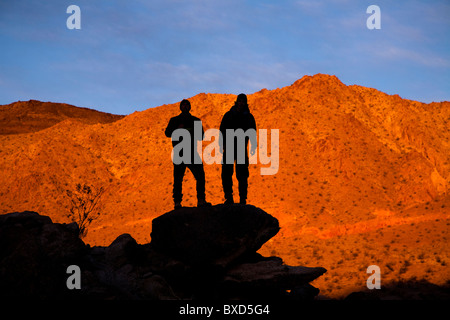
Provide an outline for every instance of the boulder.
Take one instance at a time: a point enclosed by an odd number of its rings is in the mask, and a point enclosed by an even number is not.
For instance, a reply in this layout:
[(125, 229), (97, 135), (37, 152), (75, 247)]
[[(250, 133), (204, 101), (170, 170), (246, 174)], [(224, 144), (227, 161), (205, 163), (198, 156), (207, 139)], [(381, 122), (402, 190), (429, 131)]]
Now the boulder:
[(277, 234), (280, 228), (277, 219), (255, 206), (234, 204), (236, 205), (220, 205), (198, 208), (183, 208), (169, 212), (153, 220), (150, 245), (156, 250), (172, 256), (190, 265), (217, 265), (226, 267), (241, 257), (256, 252), (264, 243)]
[(278, 258), (252, 263), (243, 263), (227, 271), (224, 282), (230, 285), (252, 287), (256, 289), (260, 288), (275, 287), (287, 290), (290, 290), (310, 282), (314, 280), (326, 272), (326, 268), (318, 267), (290, 266), (283, 264), (282, 260)]
[(326, 272), (326, 269), (319, 267), (314, 267), (292, 266), (285, 265), (281, 259), (277, 257), (273, 257), (257, 262), (245, 263), (238, 265), (228, 270), (224, 278), (223, 286), (225, 291), (232, 295), (239, 292), (241, 299), (245, 294), (245, 297), (256, 297), (261, 296), (265, 297), (269, 296), (281, 298), (285, 296), (290, 292), (297, 297), (299, 297), (303, 300), (312, 299), (320, 292), (308, 283), (319, 277)]
[(66, 285), (66, 270), (69, 265), (81, 263), (79, 259), (86, 251), (86, 246), (78, 237), (78, 230), (76, 225), (55, 224), (49, 217), (42, 216), (35, 212), (26, 211), (21, 213), (15, 212), (0, 216), (0, 296), (30, 296), (43, 298), (50, 297), (63, 296), (68, 293)]
[(125, 264), (139, 260), (139, 254), (140, 248), (135, 239), (128, 234), (123, 234), (118, 237), (106, 248), (105, 253), (105, 258), (108, 264), (113, 266), (119, 268)]

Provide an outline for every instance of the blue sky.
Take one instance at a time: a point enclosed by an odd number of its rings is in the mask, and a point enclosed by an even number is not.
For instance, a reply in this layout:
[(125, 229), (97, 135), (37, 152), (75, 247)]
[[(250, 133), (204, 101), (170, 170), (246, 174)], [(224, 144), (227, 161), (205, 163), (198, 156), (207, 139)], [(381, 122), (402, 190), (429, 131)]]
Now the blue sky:
[[(28, 0), (0, 0), (0, 104), (7, 104), (19, 100), (37, 99), (43, 101), (61, 102), (118, 114), (127, 114), (168, 103), (174, 103), (202, 92), (219, 93), (253, 93), (263, 88), (272, 89), (289, 85), (305, 75), (320, 73), (333, 74), (347, 85), (356, 84), (374, 88), (390, 94), (425, 102), (450, 100), (450, 2), (446, 0), (417, 1), (411, 0), (384, 1), (378, 0), (255, 1), (235, 0), (220, 1), (212, 0), (58, 0), (35, 1)], [(70, 30), (66, 28), (67, 7), (74, 4), (81, 8), (81, 30)], [(374, 4), (381, 8), (381, 30), (370, 30), (366, 27), (367, 7)]]

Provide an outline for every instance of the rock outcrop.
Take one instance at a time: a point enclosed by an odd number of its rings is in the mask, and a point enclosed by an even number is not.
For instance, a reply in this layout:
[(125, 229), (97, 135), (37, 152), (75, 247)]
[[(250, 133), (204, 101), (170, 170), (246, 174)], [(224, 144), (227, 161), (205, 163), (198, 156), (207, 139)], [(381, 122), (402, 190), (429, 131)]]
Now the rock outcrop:
[[(185, 208), (165, 214), (153, 220), (152, 241), (148, 244), (139, 245), (129, 234), (122, 234), (107, 247), (91, 247), (78, 238), (78, 227), (75, 223), (69, 224), (53, 223), (50, 218), (34, 212), (9, 213), (0, 217), (0, 297), (24, 297), (74, 299), (139, 299), (162, 300), (177, 299), (204, 300), (264, 298), (277, 299), (313, 299), (319, 291), (308, 283), (327, 271), (323, 268), (294, 267), (285, 265), (279, 257), (263, 257), (256, 252), (263, 244), (279, 231), (278, 221), (260, 209), (253, 206), (234, 205), (230, 206), (219, 205), (207, 208)], [(79, 267), (81, 284), (79, 289), (68, 289), (67, 282), (72, 275), (67, 269), (71, 264)]]
[(189, 264), (214, 264), (226, 267), (239, 257), (256, 252), (263, 244), (278, 233), (279, 229), (278, 220), (257, 207), (236, 205), (230, 206), (218, 205), (213, 207), (195, 208), (184, 208), (167, 213), (153, 220), (153, 227), (151, 235), (151, 245), (156, 249)]
[(34, 212), (24, 212), (20, 213), (12, 213), (0, 216), (0, 296), (23, 296), (45, 298), (69, 295), (66, 284), (67, 275), (66, 268), (70, 265), (79, 265), (81, 262), (80, 258), (88, 254), (88, 248), (78, 237), (78, 227), (76, 223), (65, 225), (52, 223), (51, 219), (46, 216), (41, 216)]

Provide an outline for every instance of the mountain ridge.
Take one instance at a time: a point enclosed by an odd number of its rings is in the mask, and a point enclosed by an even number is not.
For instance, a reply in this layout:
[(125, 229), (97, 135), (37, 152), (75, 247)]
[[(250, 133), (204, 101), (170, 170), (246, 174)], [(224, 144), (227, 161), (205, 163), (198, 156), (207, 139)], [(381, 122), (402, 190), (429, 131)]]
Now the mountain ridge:
[(36, 100), (30, 100), (28, 101), (19, 101), (4, 105), (0, 105), (0, 134), (7, 134), (30, 133), (45, 129), (57, 124), (62, 121), (69, 119), (76, 119), (86, 124), (107, 123), (117, 121), (125, 116), (101, 112), (93, 109), (78, 107), (64, 103), (44, 102)]

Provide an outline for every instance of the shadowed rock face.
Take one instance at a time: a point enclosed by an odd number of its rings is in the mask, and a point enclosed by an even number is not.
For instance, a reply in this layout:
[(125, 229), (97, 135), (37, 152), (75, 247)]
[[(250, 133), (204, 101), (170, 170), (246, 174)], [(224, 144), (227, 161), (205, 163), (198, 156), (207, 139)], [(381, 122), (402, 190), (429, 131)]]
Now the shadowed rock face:
[[(327, 271), (323, 268), (293, 267), (284, 265), (281, 259), (276, 257), (263, 258), (256, 251), (279, 230), (278, 221), (262, 210), (253, 206), (234, 205), (230, 206), (219, 205), (207, 208), (185, 208), (164, 214), (153, 221), (152, 243), (140, 245), (128, 234), (121, 235), (107, 247), (90, 247), (77, 237), (78, 227), (75, 223), (69, 224), (53, 223), (50, 218), (32, 212), (12, 213), (0, 216), (0, 297), (22, 297), (78, 299), (142, 299), (157, 300), (180, 299), (245, 299), (258, 297), (276, 299), (313, 299), (319, 291), (308, 283)], [(69, 290), (66, 285), (68, 265), (80, 266), (81, 290)]]
[(0, 296), (35, 296), (43, 298), (55, 296), (68, 291), (66, 285), (66, 269), (68, 265), (80, 263), (80, 259), (87, 251), (87, 247), (78, 237), (78, 227), (75, 223), (67, 225), (63, 224), (53, 224), (50, 218), (46, 216), (41, 216), (35, 212), (23, 212), (21, 213), (12, 213), (0, 216)]
[(220, 265), (225, 267), (240, 257), (258, 250), (264, 243), (277, 234), (280, 228), (278, 220), (260, 209), (250, 205), (221, 205), (199, 208), (184, 208), (167, 213), (153, 220), (153, 224), (151, 236), (151, 245), (154, 249), (171, 255), (189, 264), (211, 264)]

